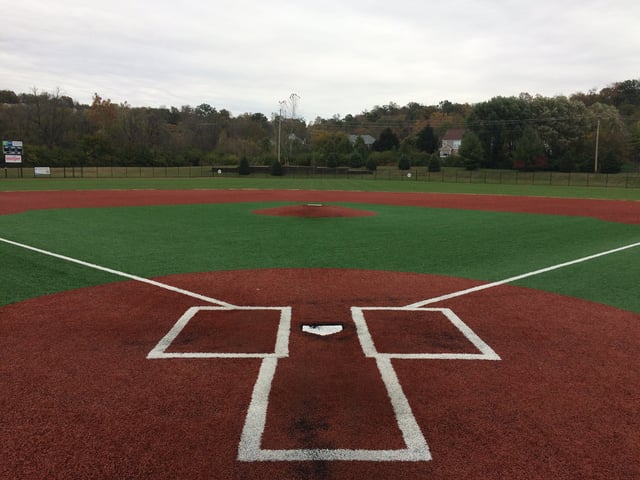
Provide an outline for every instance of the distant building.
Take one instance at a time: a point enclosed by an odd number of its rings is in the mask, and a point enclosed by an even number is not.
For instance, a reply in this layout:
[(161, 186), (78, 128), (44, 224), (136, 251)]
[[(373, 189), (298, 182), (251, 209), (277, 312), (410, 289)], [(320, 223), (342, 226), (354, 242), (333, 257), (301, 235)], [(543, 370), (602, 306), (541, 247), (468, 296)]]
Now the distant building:
[(459, 149), (464, 135), (466, 131), (465, 129), (448, 129), (442, 139), (442, 144), (439, 153), (441, 158), (447, 157), (451, 155), (456, 155)]
[(297, 136), (295, 133), (291, 133), (288, 135), (288, 139), (290, 143), (297, 142), (297, 143), (306, 144), (306, 141)]
[(370, 135), (366, 134), (364, 135), (349, 135), (348, 138), (352, 145), (356, 145), (355, 144), (358, 138), (362, 138), (362, 139), (367, 147), (371, 148), (376, 139)]

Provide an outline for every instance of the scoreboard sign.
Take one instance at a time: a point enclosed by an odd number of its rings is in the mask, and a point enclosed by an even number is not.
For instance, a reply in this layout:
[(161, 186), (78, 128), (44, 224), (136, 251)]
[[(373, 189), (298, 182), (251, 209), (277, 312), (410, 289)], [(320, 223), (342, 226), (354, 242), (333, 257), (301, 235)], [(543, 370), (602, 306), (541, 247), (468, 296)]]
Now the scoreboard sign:
[(3, 154), (5, 157), (5, 161), (8, 165), (8, 163), (22, 163), (23, 141), (11, 141), (3, 140), (2, 145)]

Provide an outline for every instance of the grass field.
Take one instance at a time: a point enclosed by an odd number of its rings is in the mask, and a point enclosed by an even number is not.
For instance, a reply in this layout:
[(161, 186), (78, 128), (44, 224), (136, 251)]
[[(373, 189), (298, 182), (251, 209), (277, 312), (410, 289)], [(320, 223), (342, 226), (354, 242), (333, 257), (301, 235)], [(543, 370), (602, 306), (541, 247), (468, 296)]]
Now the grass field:
[(225, 178), (102, 178), (68, 179), (50, 178), (0, 179), (0, 191), (128, 189), (292, 189), (315, 190), (354, 190), (365, 191), (424, 192), (513, 195), (614, 199), (640, 200), (640, 188), (585, 186), (541, 185), (522, 184), (518, 185), (502, 184), (432, 182), (405, 180), (380, 180), (353, 178), (234, 177)]

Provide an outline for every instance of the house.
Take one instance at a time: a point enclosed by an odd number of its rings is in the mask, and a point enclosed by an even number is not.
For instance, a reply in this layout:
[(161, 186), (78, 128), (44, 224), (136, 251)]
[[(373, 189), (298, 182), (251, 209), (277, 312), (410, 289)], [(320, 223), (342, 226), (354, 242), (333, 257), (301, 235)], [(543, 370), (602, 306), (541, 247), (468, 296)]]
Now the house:
[(364, 143), (367, 147), (371, 148), (373, 144), (376, 140), (373, 136), (366, 134), (364, 135), (349, 135), (348, 138), (352, 145), (356, 145), (355, 144), (358, 138), (362, 138), (362, 139)]
[(439, 153), (441, 158), (447, 157), (451, 155), (456, 155), (459, 149), (464, 135), (466, 130), (464, 129), (448, 129), (445, 133), (442, 140), (442, 144)]
[(306, 144), (306, 140), (299, 137), (294, 133), (290, 133), (287, 138), (288, 138), (289, 143), (293, 143)]

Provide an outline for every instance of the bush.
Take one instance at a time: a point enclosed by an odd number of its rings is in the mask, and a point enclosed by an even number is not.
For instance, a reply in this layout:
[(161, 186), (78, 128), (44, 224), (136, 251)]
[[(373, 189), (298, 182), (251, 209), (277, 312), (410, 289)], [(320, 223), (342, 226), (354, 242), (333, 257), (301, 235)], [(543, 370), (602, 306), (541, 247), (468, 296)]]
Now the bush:
[(334, 152), (331, 152), (327, 154), (326, 161), (326, 166), (330, 168), (335, 168), (339, 166), (339, 162), (340, 160), (338, 154)]
[(428, 171), (431, 172), (439, 172), (441, 169), (440, 159), (438, 153), (435, 153), (431, 155), (428, 165)]
[(398, 158), (396, 152), (392, 151), (386, 151), (384, 152), (372, 152), (369, 158), (374, 160), (376, 164), (383, 166), (392, 165), (396, 163)]
[(274, 176), (283, 176), (284, 174), (284, 168), (281, 162), (276, 161), (272, 164), (271, 169), (271, 175)]
[(432, 155), (425, 152), (415, 152), (410, 155), (411, 164), (414, 166), (428, 166), (429, 163)]
[(402, 154), (399, 159), (398, 166), (399, 170), (409, 170), (411, 167), (411, 163), (409, 158), (406, 154)]
[(618, 173), (621, 171), (623, 163), (621, 158), (612, 151), (608, 151), (603, 156), (600, 162), (599, 169), (601, 173)]
[(377, 167), (377, 165), (375, 159), (371, 158), (369, 158), (366, 163), (366, 166), (367, 170), (372, 171), (376, 171)]
[(364, 165), (364, 161), (361, 155), (357, 152), (353, 152), (350, 156), (349, 161), (349, 167), (352, 168), (359, 168), (363, 166)]
[(240, 175), (248, 175), (252, 172), (250, 172), (250, 167), (248, 159), (244, 156), (243, 156), (240, 161), (239, 166), (239, 170), (238, 170)]

